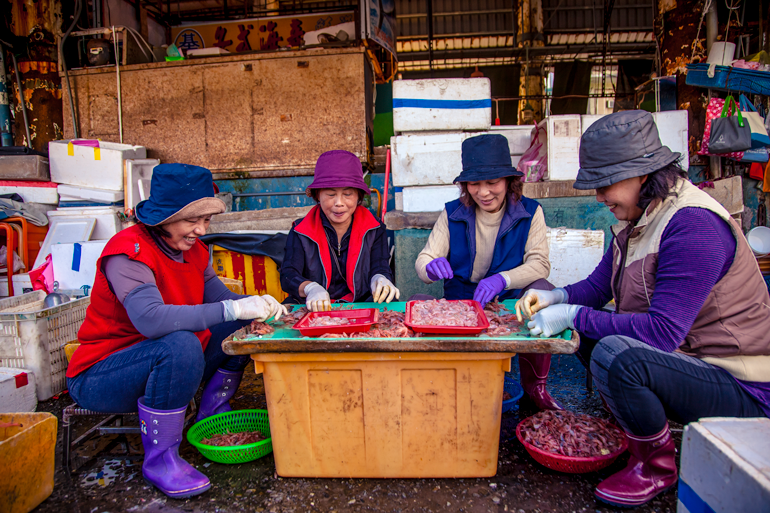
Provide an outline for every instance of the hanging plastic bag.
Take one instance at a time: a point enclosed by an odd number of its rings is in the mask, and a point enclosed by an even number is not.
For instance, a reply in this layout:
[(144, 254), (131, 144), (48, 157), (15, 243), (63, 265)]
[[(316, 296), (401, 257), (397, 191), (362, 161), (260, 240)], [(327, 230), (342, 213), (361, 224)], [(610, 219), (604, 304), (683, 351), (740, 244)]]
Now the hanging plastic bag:
[(748, 122), (751, 132), (751, 143), (753, 149), (759, 148), (763, 148), (770, 145), (770, 138), (765, 127), (765, 121), (757, 111), (754, 106), (745, 95), (740, 94), (740, 108), (743, 112), (743, 118)]
[(709, 151), (716, 154), (722, 154), (736, 152), (742, 152), (751, 148), (751, 129), (745, 120), (733, 97), (729, 95), (725, 101), (720, 117), (712, 121), (711, 132), (711, 137), (709, 143)]
[[(7, 267), (7, 246), (0, 246), (0, 269), (4, 271)], [(13, 272), (15, 273), (24, 268), (25, 267), (21, 259), (15, 251), (13, 253)]]
[(517, 170), (524, 174), (523, 181), (528, 182), (535, 182), (544, 180), (547, 173), (547, 136), (545, 120), (532, 129), (530, 146), (521, 157), (517, 166)]
[(30, 271), (29, 275), (33, 286), (33, 290), (43, 290), (49, 293), (54, 292), (54, 280), (52, 260), (52, 256), (49, 254), (46, 258), (45, 262), (40, 266)]
[(700, 149), (698, 152), (699, 155), (709, 155), (733, 158), (739, 161), (743, 156), (743, 152), (735, 152), (719, 155), (711, 151), (709, 145), (711, 137), (712, 121), (720, 117), (722, 111), (726, 100), (719, 98), (712, 98), (707, 108), (706, 117), (706, 121), (704, 129), (704, 134)]

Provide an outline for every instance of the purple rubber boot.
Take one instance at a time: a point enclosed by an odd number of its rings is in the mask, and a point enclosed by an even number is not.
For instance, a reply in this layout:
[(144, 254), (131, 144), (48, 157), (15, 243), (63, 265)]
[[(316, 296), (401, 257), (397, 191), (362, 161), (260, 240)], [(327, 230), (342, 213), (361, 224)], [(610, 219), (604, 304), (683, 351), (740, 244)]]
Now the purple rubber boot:
[(175, 499), (185, 498), (201, 494), (210, 488), (211, 484), (208, 478), (180, 457), (178, 452), (182, 437), (186, 406), (175, 410), (156, 410), (143, 405), (143, 399), (139, 399), (138, 403), (141, 437), (145, 452), (142, 470), (145, 479), (168, 496)]
[(231, 411), (231, 407), (229, 403), (230, 398), (234, 395), (238, 388), (244, 371), (229, 371), (218, 368), (205, 387), (202, 395), (200, 407), (196, 419), (196, 423), (213, 415), (226, 412)]

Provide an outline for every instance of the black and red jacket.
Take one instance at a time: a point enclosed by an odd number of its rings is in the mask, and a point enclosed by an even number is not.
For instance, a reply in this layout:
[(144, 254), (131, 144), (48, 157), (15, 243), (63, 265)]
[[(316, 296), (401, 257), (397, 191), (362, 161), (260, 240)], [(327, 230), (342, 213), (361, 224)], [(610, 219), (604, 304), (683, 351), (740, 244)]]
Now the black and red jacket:
[[(338, 241), (336, 231), (317, 205), (302, 220), (295, 222), (287, 238), (284, 261), (281, 270), (281, 287), (289, 296), (286, 303), (305, 303), (304, 299), (299, 296), (298, 286), (305, 281), (313, 281), (324, 287), (329, 293), (332, 300), (351, 302), (367, 301), (371, 298), (370, 281), (375, 274), (380, 274), (394, 281), (388, 262), (389, 254), (385, 228), (366, 208), (359, 206), (354, 213), (352, 223), (342, 240)], [(334, 255), (340, 266), (340, 273), (334, 260)]]

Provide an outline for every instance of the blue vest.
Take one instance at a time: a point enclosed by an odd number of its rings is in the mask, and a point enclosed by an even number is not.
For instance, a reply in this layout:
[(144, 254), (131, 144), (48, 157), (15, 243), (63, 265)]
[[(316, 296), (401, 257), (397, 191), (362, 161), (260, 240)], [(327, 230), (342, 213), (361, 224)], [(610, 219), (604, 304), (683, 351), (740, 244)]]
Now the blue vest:
[[(476, 254), (475, 207), (465, 207), (459, 199), (445, 204), (447, 214), (450, 239), (448, 259), (454, 274), (453, 278), (444, 282), (444, 297), (451, 300), (458, 299), (471, 299), (478, 284), (470, 281)], [(540, 205), (536, 201), (522, 196), (520, 202), (507, 201), (496, 239), (492, 260), (485, 278), (503, 271), (507, 271), (522, 265), (532, 217)], [(499, 296), (500, 300), (517, 298), (522, 289), (504, 290)]]

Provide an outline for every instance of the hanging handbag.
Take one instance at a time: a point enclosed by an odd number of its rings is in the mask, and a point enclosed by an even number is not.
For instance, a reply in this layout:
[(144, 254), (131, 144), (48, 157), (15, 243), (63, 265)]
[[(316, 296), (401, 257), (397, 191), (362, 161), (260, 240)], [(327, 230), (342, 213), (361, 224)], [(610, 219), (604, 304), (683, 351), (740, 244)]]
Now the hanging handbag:
[(743, 158), (740, 159), (741, 162), (760, 163), (767, 163), (770, 159), (770, 155), (768, 147), (762, 147), (760, 148), (746, 150), (743, 154)]
[(710, 155), (727, 157), (739, 160), (743, 157), (743, 152), (734, 152), (729, 154), (717, 155), (709, 149), (709, 143), (711, 135), (712, 122), (720, 117), (723, 108), (725, 104), (725, 100), (718, 98), (711, 98), (706, 110), (706, 120), (704, 128), (704, 134), (700, 148), (697, 153), (700, 155)]
[(770, 138), (765, 126), (765, 121), (745, 95), (741, 94), (739, 102), (740, 108), (743, 112), (743, 117), (748, 123), (751, 130), (751, 135), (752, 149), (761, 148), (770, 145)]
[(712, 120), (711, 135), (709, 142), (709, 152), (717, 154), (721, 154), (735, 152), (743, 152), (751, 148), (751, 130), (748, 123), (744, 120), (741, 112), (732, 96), (727, 96), (720, 118)]

